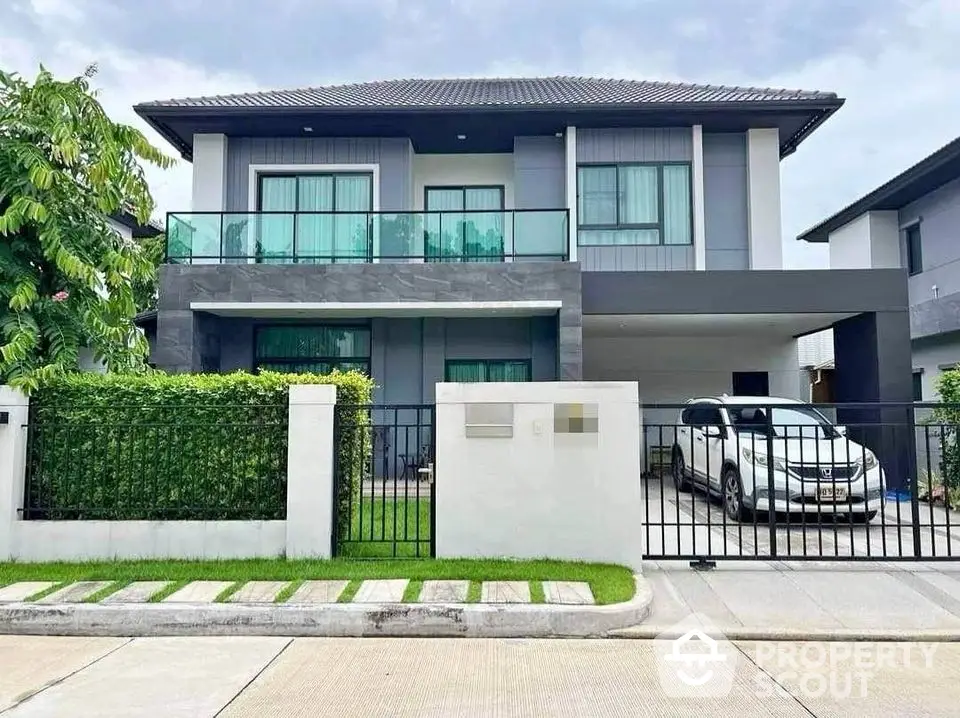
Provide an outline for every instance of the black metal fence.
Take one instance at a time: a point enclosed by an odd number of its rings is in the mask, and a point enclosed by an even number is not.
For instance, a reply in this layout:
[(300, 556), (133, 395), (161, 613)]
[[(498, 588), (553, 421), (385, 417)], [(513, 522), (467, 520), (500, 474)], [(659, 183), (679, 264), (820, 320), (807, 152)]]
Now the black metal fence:
[(434, 556), (435, 516), (434, 508), (435, 414), (433, 405), (373, 405), (363, 406), (337, 405), (335, 409), (334, 444), (342, 448), (336, 453), (334, 471), (334, 501), (336, 508), (332, 546), (334, 556), (415, 558)]
[(960, 556), (960, 406), (937, 404), (799, 404), (765, 403), (760, 398), (756, 404), (697, 403), (647, 405), (643, 407), (642, 476), (646, 513), (645, 554), (648, 558), (700, 562), (745, 559), (822, 560), (945, 560)]
[[(189, 421), (178, 420), (180, 407), (170, 407), (164, 419), (143, 420), (143, 407), (110, 407), (109, 416), (98, 419), (81, 407), (32, 407), (27, 426), (27, 454), (23, 519), (40, 520), (270, 520), (286, 518), (287, 438), (287, 406), (243, 406), (191, 408)], [(160, 410), (151, 406), (150, 414), (155, 418)]]

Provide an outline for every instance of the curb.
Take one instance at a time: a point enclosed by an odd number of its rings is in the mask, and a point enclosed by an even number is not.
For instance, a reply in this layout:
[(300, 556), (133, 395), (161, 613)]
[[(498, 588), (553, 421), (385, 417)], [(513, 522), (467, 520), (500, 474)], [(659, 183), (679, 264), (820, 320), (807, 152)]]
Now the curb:
[(322, 606), (290, 604), (264, 605), (223, 604), (130, 604), (124, 605), (78, 604), (42, 605), (19, 603), (0, 606), (0, 634), (25, 635), (149, 637), (172, 636), (411, 637), (493, 637), (506, 638), (599, 637), (641, 622), (648, 617), (652, 600), (652, 591), (642, 576), (635, 575), (635, 596), (628, 602), (602, 606), (547, 605), (415, 604), (326, 604)]
[[(739, 627), (716, 628), (717, 632), (729, 641), (768, 641), (865, 642), (960, 642), (960, 630), (954, 629), (850, 629), (846, 628), (818, 629), (793, 629), (751, 628)], [(644, 625), (623, 629), (613, 629), (605, 635), (609, 638), (642, 640), (679, 638), (681, 632), (674, 626), (652, 626)]]

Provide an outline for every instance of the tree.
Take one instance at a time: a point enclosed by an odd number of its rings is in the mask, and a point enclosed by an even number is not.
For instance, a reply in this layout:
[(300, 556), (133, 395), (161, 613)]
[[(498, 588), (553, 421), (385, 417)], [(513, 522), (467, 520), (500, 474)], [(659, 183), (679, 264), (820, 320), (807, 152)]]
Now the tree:
[(88, 346), (110, 371), (134, 371), (143, 367), (148, 346), (132, 320), (136, 310), (133, 284), (150, 280), (154, 267), (138, 243), (125, 240), (107, 224), (106, 217), (125, 208), (145, 224), (154, 206), (139, 161), (167, 168), (174, 163), (133, 127), (111, 121), (89, 86), (97, 67), (91, 66), (79, 77), (60, 82), (42, 67), (32, 85), (17, 75), (0, 71), (0, 380), (32, 391), (46, 377), (78, 370), (78, 350)]
[(159, 268), (164, 259), (166, 239), (164, 233), (150, 237), (146, 237), (138, 240), (139, 247), (147, 261), (151, 264), (153, 271), (149, 277), (137, 279), (133, 283), (134, 300), (137, 312), (155, 309), (158, 297), (158, 288), (157, 277)]

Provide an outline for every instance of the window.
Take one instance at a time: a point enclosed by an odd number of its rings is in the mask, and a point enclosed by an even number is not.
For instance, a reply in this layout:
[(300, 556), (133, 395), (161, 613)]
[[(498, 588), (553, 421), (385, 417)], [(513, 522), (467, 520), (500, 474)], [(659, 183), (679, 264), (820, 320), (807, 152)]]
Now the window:
[(458, 262), (463, 261), (502, 261), (504, 250), (504, 188), (500, 186), (483, 187), (479, 186), (451, 187), (425, 187), (426, 233), (425, 255), (428, 261)]
[(767, 372), (733, 372), (732, 379), (732, 391), (734, 395), (739, 396), (759, 396), (757, 397), (769, 396), (769, 376)]
[(445, 380), (449, 382), (469, 383), (474, 382), (531, 382), (531, 362), (527, 360), (447, 360), (445, 368)]
[(310, 326), (288, 325), (284, 326), (264, 326), (257, 329), (255, 335), (255, 366), (259, 369), (289, 373), (309, 372), (328, 373), (335, 369), (342, 371), (357, 370), (369, 375), (370, 343), (370, 331), (368, 327), (330, 325), (326, 326)]
[(913, 401), (922, 401), (922, 371), (914, 371), (912, 374), (912, 387)]
[(621, 164), (617, 165), (582, 165), (578, 167), (578, 244), (582, 246), (629, 245), (690, 245), (692, 241), (691, 179), (690, 164)]
[[(267, 214), (257, 217), (259, 234), (256, 249), (256, 260), (267, 263), (296, 261), (302, 263), (365, 262), (372, 249), (369, 216), (372, 206), (372, 174), (259, 174), (258, 210)], [(225, 247), (225, 254), (230, 255), (231, 247)]]
[(906, 229), (905, 233), (906, 237), (906, 244), (907, 266), (909, 275), (914, 275), (923, 271), (922, 258), (920, 225), (916, 224)]
[(710, 404), (695, 404), (683, 410), (681, 417), (682, 423), (690, 426), (699, 427), (711, 425), (714, 426), (724, 426), (722, 415), (718, 406)]

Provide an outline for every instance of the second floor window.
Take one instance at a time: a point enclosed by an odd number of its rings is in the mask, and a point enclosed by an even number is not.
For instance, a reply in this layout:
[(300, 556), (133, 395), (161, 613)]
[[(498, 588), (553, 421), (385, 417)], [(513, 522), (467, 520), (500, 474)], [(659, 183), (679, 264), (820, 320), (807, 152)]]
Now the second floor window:
[(907, 266), (909, 275), (917, 274), (923, 271), (921, 245), (921, 238), (920, 225), (916, 224), (906, 229), (906, 250)]
[(659, 164), (634, 164), (584, 165), (578, 166), (578, 242), (579, 246), (632, 245), (688, 245), (692, 243), (691, 183), (690, 165), (677, 163)]

